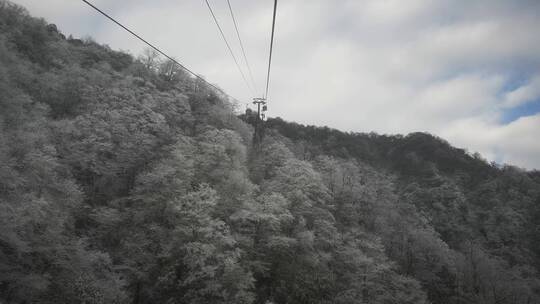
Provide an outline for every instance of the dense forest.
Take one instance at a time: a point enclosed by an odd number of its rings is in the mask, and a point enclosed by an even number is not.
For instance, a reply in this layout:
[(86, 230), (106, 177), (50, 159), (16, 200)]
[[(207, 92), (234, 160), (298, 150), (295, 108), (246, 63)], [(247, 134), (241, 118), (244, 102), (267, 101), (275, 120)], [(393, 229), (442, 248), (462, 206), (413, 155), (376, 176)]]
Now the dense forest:
[(0, 303), (336, 303), (366, 303), (531, 304), (540, 302), (540, 173), (486, 162), (478, 155), (453, 147), (443, 140), (426, 133), (390, 136), (367, 133), (346, 133), (324, 127), (304, 126), (277, 118), (267, 120), (262, 143), (253, 144), (253, 114), (240, 114), (224, 95), (150, 51), (136, 58), (90, 40), (63, 36), (56, 26), (30, 16), (24, 8), (0, 0)]

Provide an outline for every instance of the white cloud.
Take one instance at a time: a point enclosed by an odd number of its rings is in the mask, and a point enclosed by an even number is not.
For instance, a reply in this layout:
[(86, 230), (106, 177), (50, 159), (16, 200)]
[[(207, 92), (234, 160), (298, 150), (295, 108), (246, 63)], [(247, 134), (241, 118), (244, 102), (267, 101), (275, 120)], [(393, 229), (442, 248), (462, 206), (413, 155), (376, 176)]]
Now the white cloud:
[(533, 78), (525, 85), (521, 86), (514, 90), (509, 92), (505, 96), (505, 98), (503, 106), (509, 108), (519, 106), (526, 103), (534, 100), (540, 98), (540, 75), (538, 75)]
[(460, 76), (440, 82), (433, 83), (421, 91), (415, 99), (416, 103), (415, 111), (434, 117), (439, 121), (445, 122), (476, 114), (480, 111), (484, 111), (496, 102), (496, 92), (501, 89), (503, 82), (502, 76), (495, 76), (484, 77), (477, 75), (460, 75)]

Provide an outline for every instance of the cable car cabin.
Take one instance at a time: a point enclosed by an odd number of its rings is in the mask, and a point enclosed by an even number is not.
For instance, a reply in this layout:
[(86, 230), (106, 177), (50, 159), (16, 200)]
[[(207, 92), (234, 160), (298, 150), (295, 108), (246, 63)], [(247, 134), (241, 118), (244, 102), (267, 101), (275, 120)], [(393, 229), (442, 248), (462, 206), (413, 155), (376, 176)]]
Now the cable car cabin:
[(267, 111), (267, 105), (263, 105), (262, 110), (263, 111)]

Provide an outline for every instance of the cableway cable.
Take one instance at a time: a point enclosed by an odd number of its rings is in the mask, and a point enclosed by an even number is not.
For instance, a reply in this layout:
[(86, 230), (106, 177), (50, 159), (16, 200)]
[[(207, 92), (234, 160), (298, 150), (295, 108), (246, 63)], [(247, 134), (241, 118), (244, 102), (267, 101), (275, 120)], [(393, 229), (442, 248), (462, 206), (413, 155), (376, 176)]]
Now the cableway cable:
[(242, 77), (248, 88), (252, 93), (253, 94), (255, 94), (253, 90), (249, 84), (235, 56), (230, 45), (227, 40), (221, 27), (208, 1), (209, 0), (205, 0), (206, 3), (208, 8), (219, 31), (235, 63)]
[(86, 0), (81, 0), (85, 3), (104, 16), (116, 24), (135, 37), (159, 53), (176, 64), (189, 73), (198, 79), (202, 81), (234, 101), (238, 101), (237, 99), (224, 92), (222, 89), (211, 83), (206, 80), (179, 62), (175, 59), (168, 55), (157, 47), (152, 44), (128, 28), (88, 1)]
[(270, 72), (272, 59), (273, 46), (276, 17), (277, 5), (277, 0), (274, 0), (274, 4), (273, 17), (272, 26), (271, 37), (270, 48), (268, 66), (267, 76), (266, 83), (265, 97), (264, 97), (267, 101), (268, 97), (269, 83), (270, 76)]
[(228, 5), (231, 17), (233, 21), (237, 36), (242, 52), (244, 60), (246, 64), (249, 75), (254, 89), (257, 91), (257, 87), (253, 77), (252, 71), (246, 55), (246, 53), (239, 31), (237, 22), (235, 17), (233, 11), (230, 1), (231, 0), (227, 0)]

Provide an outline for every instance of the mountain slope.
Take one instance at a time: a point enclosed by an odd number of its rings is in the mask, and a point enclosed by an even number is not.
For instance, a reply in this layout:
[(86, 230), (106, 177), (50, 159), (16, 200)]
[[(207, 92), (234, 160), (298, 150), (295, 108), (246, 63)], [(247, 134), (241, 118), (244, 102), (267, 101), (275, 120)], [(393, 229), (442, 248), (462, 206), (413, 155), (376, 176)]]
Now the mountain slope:
[(266, 124), (266, 135), (261, 146), (252, 145), (252, 116), (238, 115), (224, 96), (149, 52), (138, 59), (88, 40), (69, 39), (43, 20), (32, 18), (21, 8), (3, 0), (0, 4), (0, 207), (0, 303), (466, 303), (539, 303), (540, 219), (540, 178), (537, 172), (527, 172), (510, 167), (499, 168), (428, 134), (417, 133), (404, 136), (347, 133), (271, 119)]

